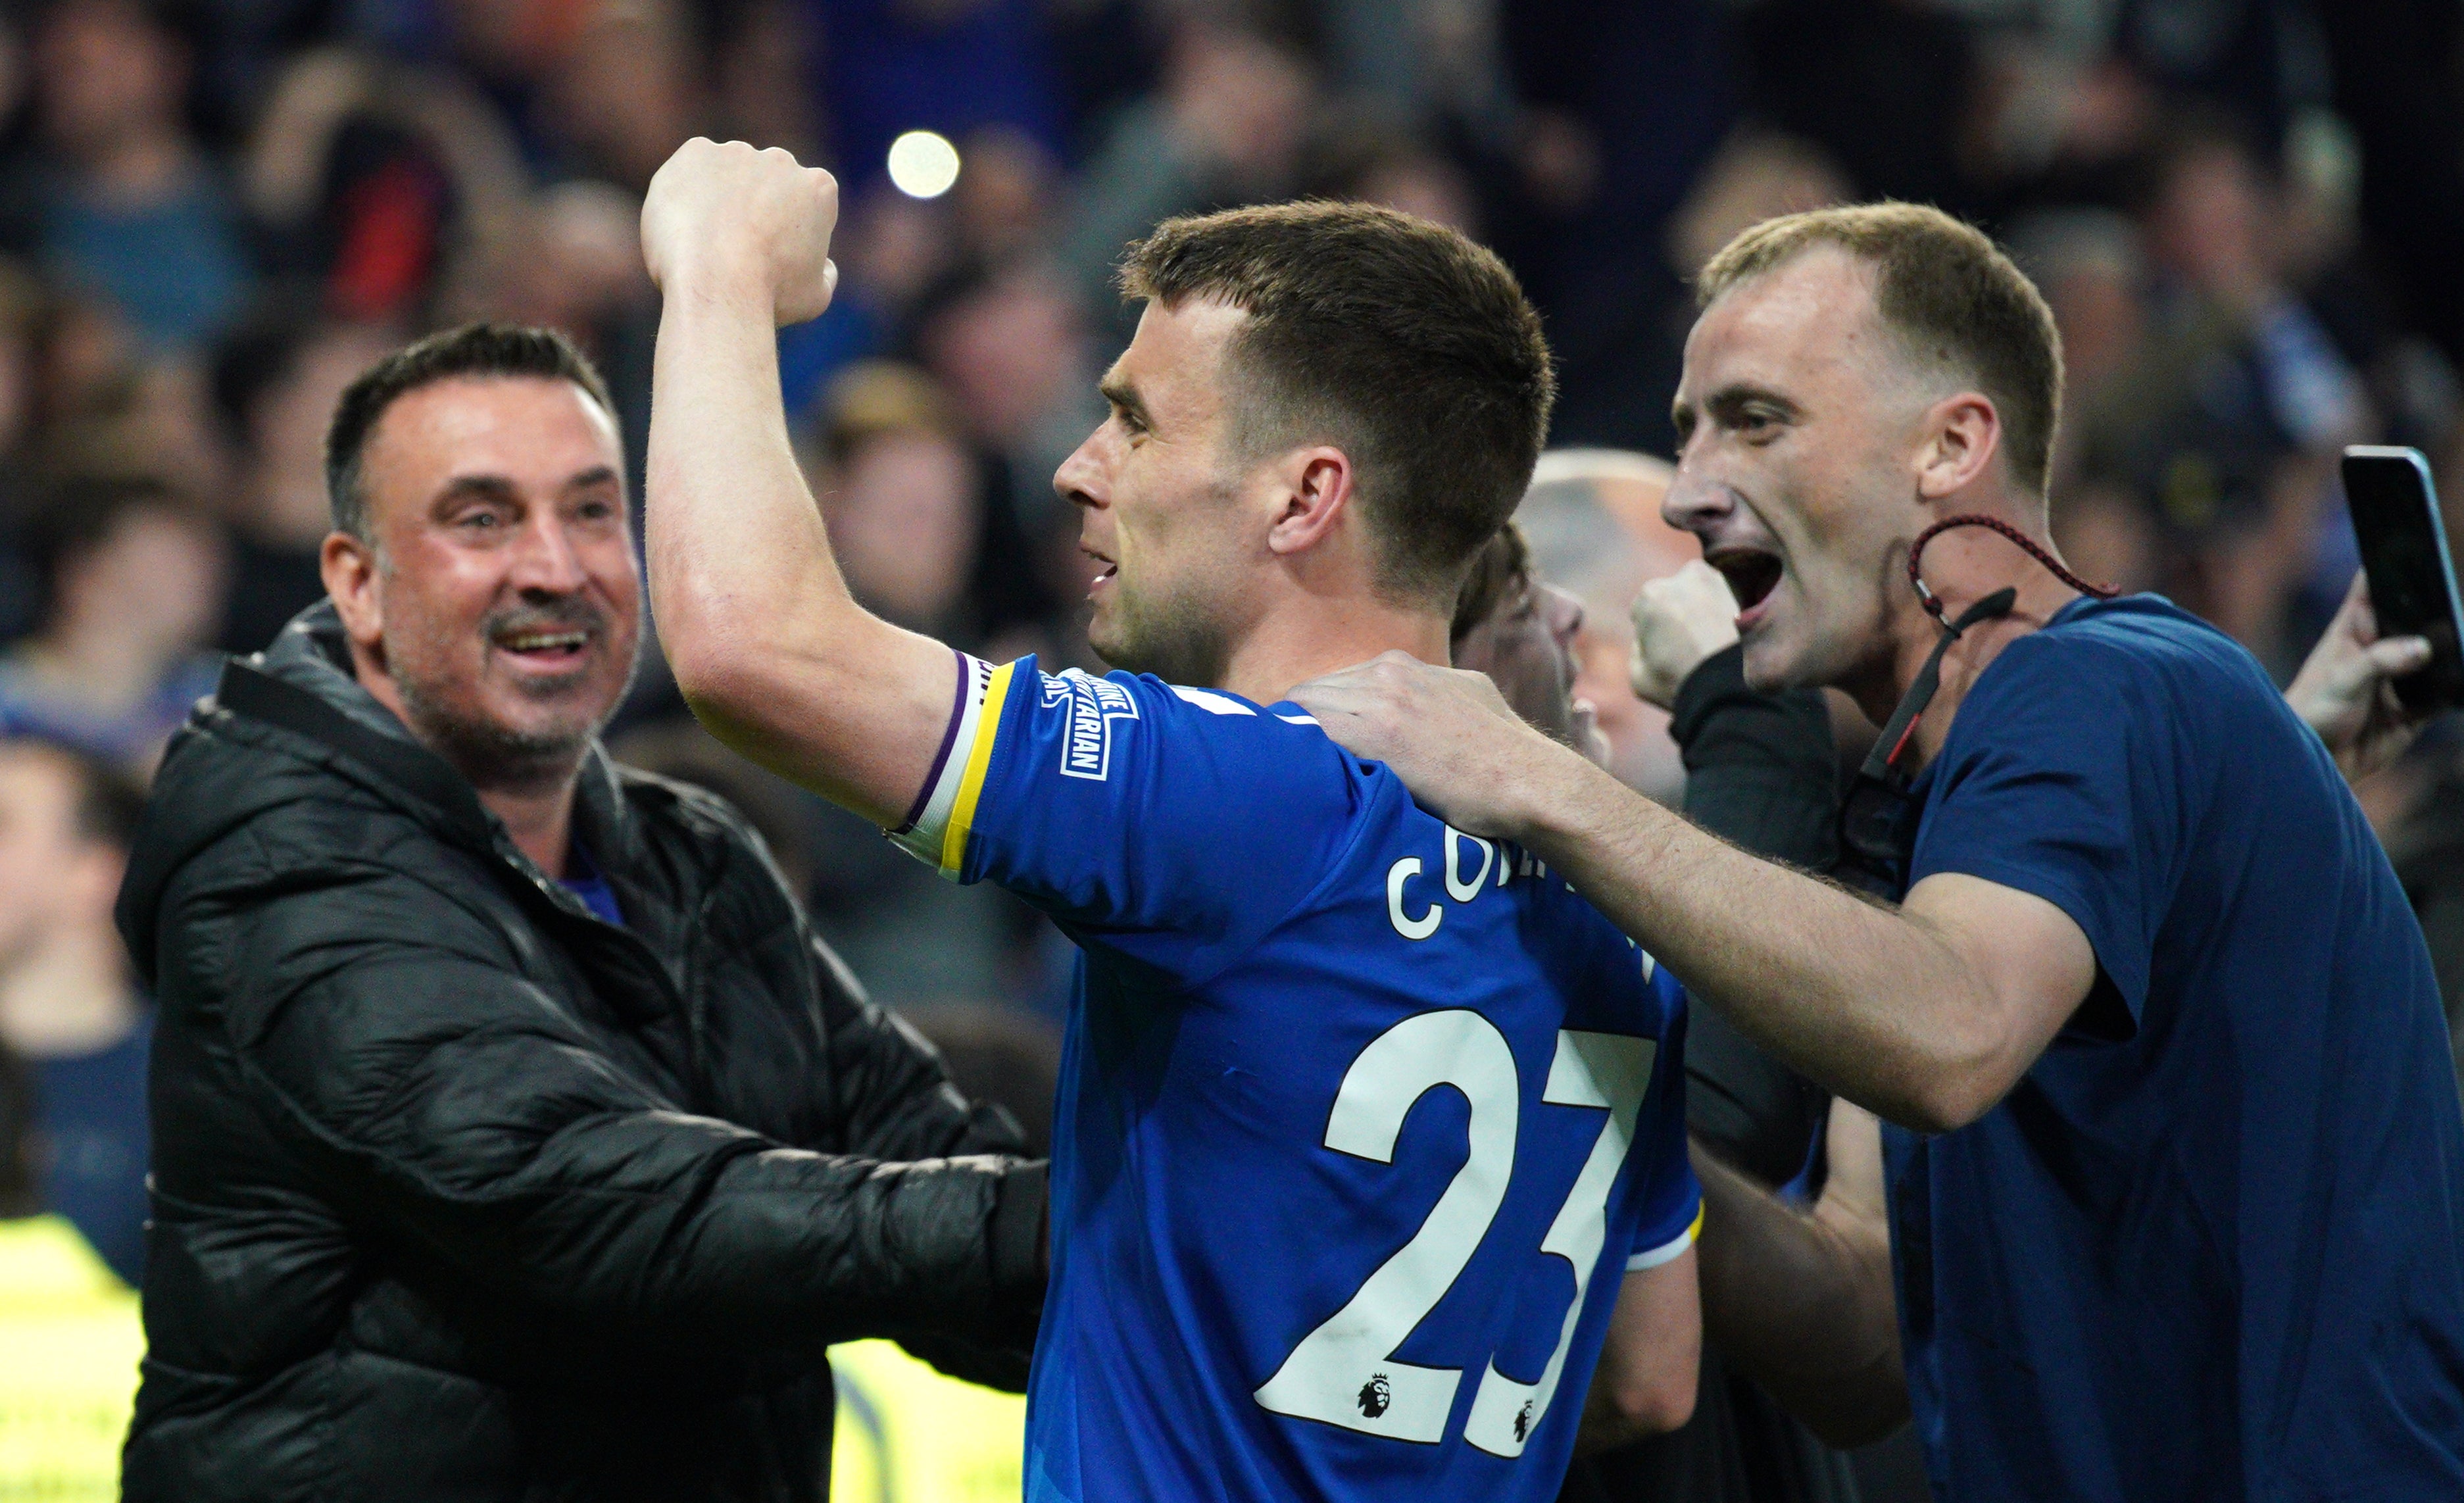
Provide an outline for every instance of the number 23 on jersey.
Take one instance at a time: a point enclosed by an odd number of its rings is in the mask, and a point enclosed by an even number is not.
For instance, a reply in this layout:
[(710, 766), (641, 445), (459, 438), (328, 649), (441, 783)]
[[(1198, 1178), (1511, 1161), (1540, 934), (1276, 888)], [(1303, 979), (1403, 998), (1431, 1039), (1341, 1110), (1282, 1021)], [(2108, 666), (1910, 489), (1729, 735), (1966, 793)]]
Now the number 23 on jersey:
[[(1342, 1306), (1306, 1335), (1254, 1396), (1267, 1410), (1406, 1442), (1434, 1445), (1442, 1439), (1463, 1371), (1401, 1362), (1393, 1354), (1443, 1297), (1473, 1257), (1504, 1201), (1514, 1164), (1521, 1098), (1516, 1065), (1505, 1036), (1476, 1010), (1449, 1009), (1416, 1015), (1387, 1029), (1363, 1050), (1344, 1074), (1324, 1137), (1327, 1149), (1389, 1164), (1404, 1119), (1421, 1095), (1441, 1085), (1453, 1085), (1469, 1101), (1469, 1155), (1413, 1237), (1375, 1269)], [(1620, 1034), (1561, 1029), (1542, 1099), (1544, 1105), (1603, 1112), (1599, 1135), (1537, 1250), (1569, 1263), (1575, 1286), (1554, 1349), (1535, 1382), (1518, 1381), (1486, 1363), (1465, 1423), (1464, 1438), (1484, 1452), (1517, 1457), (1551, 1404), (1607, 1237), (1607, 1205), (1628, 1157), (1658, 1049), (1656, 1040)]]

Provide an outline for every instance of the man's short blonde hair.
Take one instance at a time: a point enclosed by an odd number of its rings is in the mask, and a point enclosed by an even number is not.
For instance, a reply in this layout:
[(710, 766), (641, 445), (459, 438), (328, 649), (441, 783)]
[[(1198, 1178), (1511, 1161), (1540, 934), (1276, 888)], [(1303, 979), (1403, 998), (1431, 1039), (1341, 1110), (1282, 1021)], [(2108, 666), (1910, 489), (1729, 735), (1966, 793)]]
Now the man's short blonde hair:
[(1992, 401), (2001, 419), (2005, 453), (2016, 482), (2038, 497), (2046, 491), (2062, 383), (2060, 342), (2049, 308), (2034, 283), (1983, 232), (1935, 209), (1913, 204), (1888, 202), (1806, 211), (1768, 220), (1745, 230), (1709, 260), (1697, 279), (1698, 305), (1705, 307), (1729, 291), (1820, 245), (1835, 245), (1873, 269), (1878, 315), (1916, 359), (1938, 366), (1973, 385)]

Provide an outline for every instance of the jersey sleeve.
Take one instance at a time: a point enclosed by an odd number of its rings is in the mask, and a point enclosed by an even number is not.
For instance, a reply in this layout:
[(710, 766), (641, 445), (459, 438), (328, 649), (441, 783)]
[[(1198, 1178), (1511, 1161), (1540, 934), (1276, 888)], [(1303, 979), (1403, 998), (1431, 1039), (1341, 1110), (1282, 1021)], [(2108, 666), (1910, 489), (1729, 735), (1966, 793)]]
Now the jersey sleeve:
[(1686, 1015), (1684, 995), (1663, 972), (1654, 980), (1667, 1005), (1666, 1021), (1653, 1067), (1653, 1078), (1639, 1113), (1629, 1160), (1637, 1174), (1642, 1212), (1625, 1268), (1628, 1272), (1640, 1271), (1672, 1261), (1693, 1245), (1702, 1225), (1703, 1198), (1687, 1151), (1684, 1049)]
[(2155, 940), (2183, 855), (2186, 827), (2183, 738), (2196, 736), (2196, 717), (2176, 713), (2164, 676), (2109, 642), (2065, 642), (2040, 634), (2009, 647), (1964, 706), (1938, 766), (1910, 864), (1910, 885), (1942, 872), (1968, 874), (2043, 898), (2079, 924), (2128, 1018), (2124, 1022), (2095, 998), (2075, 1027), (2126, 1034), (2136, 1028), (2146, 992)]
[(1044, 674), (1032, 656), (998, 668), (961, 654), (960, 690), (939, 758), (908, 821), (891, 838), (957, 881), (993, 880), (1050, 915), (1073, 938), (1159, 967), (1186, 984), (1212, 974), (1263, 938), (1316, 886), (1358, 827), (1363, 796), (1359, 767), (1303, 715), (1266, 711), (1229, 695), (1167, 685), (1150, 676)]

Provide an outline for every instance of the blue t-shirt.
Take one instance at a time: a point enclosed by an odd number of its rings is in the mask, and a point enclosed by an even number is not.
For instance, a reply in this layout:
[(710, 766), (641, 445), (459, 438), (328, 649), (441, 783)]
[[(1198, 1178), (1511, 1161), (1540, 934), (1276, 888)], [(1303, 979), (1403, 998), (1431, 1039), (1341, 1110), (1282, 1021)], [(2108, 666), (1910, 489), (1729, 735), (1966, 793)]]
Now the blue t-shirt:
[(1935, 1138), (1887, 1131), (1894, 1241), (1910, 1394), (1938, 1497), (2130, 1500), (2464, 1498), (2464, 1129), (2430, 957), (2385, 854), (2327, 754), (2244, 650), (2159, 597), (2071, 604), (2044, 630), (2013, 642), (1977, 680), (1927, 774), (1909, 878), (1960, 872), (2045, 898), (2075, 919), (2093, 946), (2101, 973), (2088, 1003), (2004, 1100), (1969, 1127)]
[(1027, 1500), (1276, 1499), (1543, 1500), (1555, 1496), (1623, 1273), (1678, 1257), (1691, 1242), (1701, 1202), (1683, 1142), (1683, 992), (1560, 879), (1517, 850), (1459, 834), (1418, 807), (1389, 770), (1346, 755), (1302, 712), (1128, 675), (1042, 674), (1031, 658), (996, 670), (967, 658), (947, 750), (900, 842), (963, 880), (994, 879), (1043, 908), (1083, 947), (1056, 1109), (1050, 1283), (1029, 1385)]
[(134, 1288), (143, 1281), (150, 1144), (147, 1083), (154, 1011), (143, 1007), (128, 1034), (109, 1046), (82, 1054), (45, 1057), (34, 1062), (36, 1124), (45, 1147), (42, 1189), (47, 1207), (70, 1221), (114, 1271)]

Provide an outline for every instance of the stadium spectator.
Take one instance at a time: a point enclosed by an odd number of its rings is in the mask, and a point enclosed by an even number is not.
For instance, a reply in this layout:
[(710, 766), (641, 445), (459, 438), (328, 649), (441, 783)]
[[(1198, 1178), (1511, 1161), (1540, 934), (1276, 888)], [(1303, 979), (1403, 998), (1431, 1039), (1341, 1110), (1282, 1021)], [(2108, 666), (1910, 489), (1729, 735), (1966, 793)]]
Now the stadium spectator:
[(41, 345), (50, 312), (50, 298), (35, 277), (14, 263), (0, 262), (0, 643), (12, 640), (36, 627), (40, 587), (24, 538), (27, 461), (45, 401), (40, 380)]
[(1156, 96), (1122, 110), (1084, 172), (1074, 219), (1062, 243), (1062, 257), (1084, 305), (1110, 317), (1119, 343), (1129, 339), (1129, 319), (1111, 279), (1123, 248), (1166, 217), (1232, 205), (1271, 201), (1292, 191), (1307, 142), (1314, 75), (1301, 39), (1259, 15), (1243, 15), (1240, 7), (1194, 8), (1177, 14)]
[(274, 276), (322, 287), (328, 309), (345, 320), (377, 322), (420, 317), (465, 259), (486, 259), (520, 224), (531, 187), (510, 126), (467, 78), (330, 47), (306, 50), (291, 60), (271, 86), (234, 169)]
[[(2101, 601), (2044, 553), (2043, 478), (2057, 402), (2058, 350), (2041, 298), (1981, 235), (1935, 211), (1897, 206), (1795, 216), (1749, 231), (1707, 269), (1677, 418), (1687, 442), (1666, 510), (1699, 535), (1738, 595), (1749, 684), (1840, 684), (1875, 720), (1911, 725), (1851, 808), (1859, 874), (1905, 905), (1871, 904), (1727, 847), (1629, 794), (1440, 672), (1392, 658), (1304, 687), (1299, 700), (1358, 754), (1384, 759), (1451, 822), (1529, 845), (1786, 1064), (1908, 1127), (1887, 1138), (1905, 1383), (1937, 1492), (2003, 1494), (2057, 1478), (2072, 1495), (2140, 1499), (2355, 1483), (2420, 1494), (2464, 1487), (2464, 1413), (2451, 1404), (2464, 1310), (2464, 1135), (2428, 956), (2384, 856), (2326, 753), (2242, 651), (2161, 600)], [(1892, 1419), (1901, 1368), (1868, 1341), (1827, 1381), (1831, 1401)], [(1901, 589), (1925, 526), (1978, 514), (1994, 529), (1947, 537), (1923, 562), (1949, 628)], [(1926, 770), (1911, 788), (1898, 759), (1912, 745)], [(2299, 1361), (2277, 1343), (2305, 1332)]]
[(1520, 527), (1510, 521), (1474, 559), (1457, 599), (1449, 630), (1451, 659), (1455, 667), (1484, 674), (1497, 684), (1508, 706), (1526, 721), (1605, 765), (1609, 744), (1597, 726), (1595, 708), (1573, 691), (1580, 666), (1575, 646), (1585, 621), (1582, 602), (1535, 574), (1529, 542)]
[(1048, 477), (1097, 416), (1087, 394), (1095, 374), (1084, 310), (1050, 265), (1030, 256), (992, 265), (961, 267), (924, 291), (911, 316), (914, 345), (923, 362), (951, 396), (971, 436), (1002, 463), (1004, 474), (994, 482), (1022, 519), (1057, 516)]
[(169, 8), (144, 0), (62, 0), (43, 11), (31, 53), (43, 153), (18, 187), (30, 221), (20, 228), (44, 264), (77, 284), (108, 295), (154, 351), (191, 350), (209, 341), (243, 299), (252, 272), (226, 185), (188, 129), (186, 114), (191, 57), (187, 42), (168, 22)]
[(1535, 571), (1552, 586), (1572, 592), (1584, 609), (1575, 643), (1578, 670), (1573, 691), (1590, 705), (1609, 746), (1608, 769), (1627, 785), (1663, 802), (1677, 801), (1686, 773), (1664, 709), (1637, 697), (1629, 684), (1629, 611), (1645, 582), (1669, 574), (1700, 553), (1692, 538), (1661, 522), (1658, 513), (1670, 473), (1665, 461), (1616, 450), (1556, 450), (1543, 454), (1516, 517), (1531, 544)]
[(346, 385), (387, 351), (390, 343), (376, 329), (331, 320), (319, 314), (311, 298), (296, 295), (267, 299), (241, 321), (218, 347), (210, 375), (216, 410), (235, 464), (230, 587), (217, 645), (226, 652), (245, 654), (267, 648), (283, 626), (324, 594), (319, 558), (331, 523), (323, 475), (323, 427)]
[(951, 194), (951, 219), (959, 254), (982, 264), (1001, 264), (1019, 256), (1046, 252), (1056, 228), (1056, 196), (1064, 190), (1058, 165), (1046, 148), (1023, 132), (1005, 126), (988, 126), (970, 133), (958, 144), (963, 168)]
[(1302, 159), (1301, 196), (1377, 204), (1453, 228), (1476, 239), (1481, 238), (1477, 194), (1466, 175), (1441, 151), (1417, 134), (1375, 113), (1341, 118), (1315, 132)]
[(135, 1368), (145, 1352), (136, 1293), (100, 1260), (69, 1221), (44, 1209), (35, 1164), (34, 1100), (29, 1072), (0, 1042), (0, 1349), (9, 1355), (0, 1371), (0, 1496), (104, 1503), (118, 1495), (120, 1444), (128, 1425)]
[(832, 1430), (827, 1342), (889, 1335), (959, 1371), (1016, 1383), (1042, 1289), (1043, 1167), (993, 1156), (1019, 1146), (1014, 1123), (953, 1092), (931, 1050), (867, 1003), (818, 943), (738, 817), (717, 799), (609, 766), (596, 740), (631, 671), (641, 609), (617, 434), (599, 378), (568, 342), (540, 332), (471, 326), (389, 356), (345, 391), (329, 435), (328, 594), (254, 666), (236, 664), (168, 759), (120, 903), (121, 931), (162, 1005), (157, 1221), (147, 1267), (148, 1364), (124, 1482), (130, 1499), (303, 1498), (330, 1493), (669, 1499), (819, 1495)]
[(842, 372), (828, 391), (820, 438), (825, 469), (811, 476), (850, 589), (867, 608), (903, 626), (980, 647), (985, 623), (968, 618), (977, 604), (967, 589), (979, 568), (985, 525), (982, 476), (953, 405), (935, 382), (912, 366), (868, 362)]
[[(2285, 281), (2277, 186), (2231, 122), (2193, 114), (2166, 140), (2153, 166), (2155, 188), (2142, 219), (2150, 275), (2145, 338), (2130, 360), (2110, 359), (2102, 342), (2092, 338), (2086, 349), (2095, 385), (2077, 415), (2077, 474), (2093, 498), (2085, 517), (2095, 530), (2109, 490), (2138, 497), (2153, 532), (2153, 581), (2167, 596), (2216, 624), (2279, 672), (2292, 666), (2291, 599), (2310, 573), (2337, 449), (2370, 436), (2376, 420), (2361, 384), (2315, 315)], [(2074, 324), (2103, 332), (2073, 287), (2063, 289)], [(2109, 556), (2127, 561), (2130, 550), (2108, 525)], [(2125, 306), (2106, 294), (2110, 319), (2127, 320)]]
[(0, 733), (39, 735), (71, 745), (140, 775), (148, 774), (166, 738), (212, 685), (216, 660), (203, 650), (223, 611), (224, 543), (216, 528), (163, 482), (143, 477), (81, 477), (56, 486), (33, 522), (31, 549), (41, 583), (40, 628), (0, 660)]
[(46, 1208), (69, 1220), (119, 1277), (134, 1288), (143, 1273), (148, 1150), (146, 1075), (152, 1030), (151, 1009), (137, 990), (110, 915), (143, 797), (124, 777), (83, 753), (28, 738), (0, 739), (0, 1046), (25, 1062), (34, 1083), (41, 1192)]
[(650, 3), (589, 8), (585, 21), (557, 57), (545, 90), (546, 112), (558, 140), (573, 153), (559, 176), (605, 180), (638, 194), (675, 144), (699, 127), (712, 104), (701, 89), (700, 56), (683, 6)]

